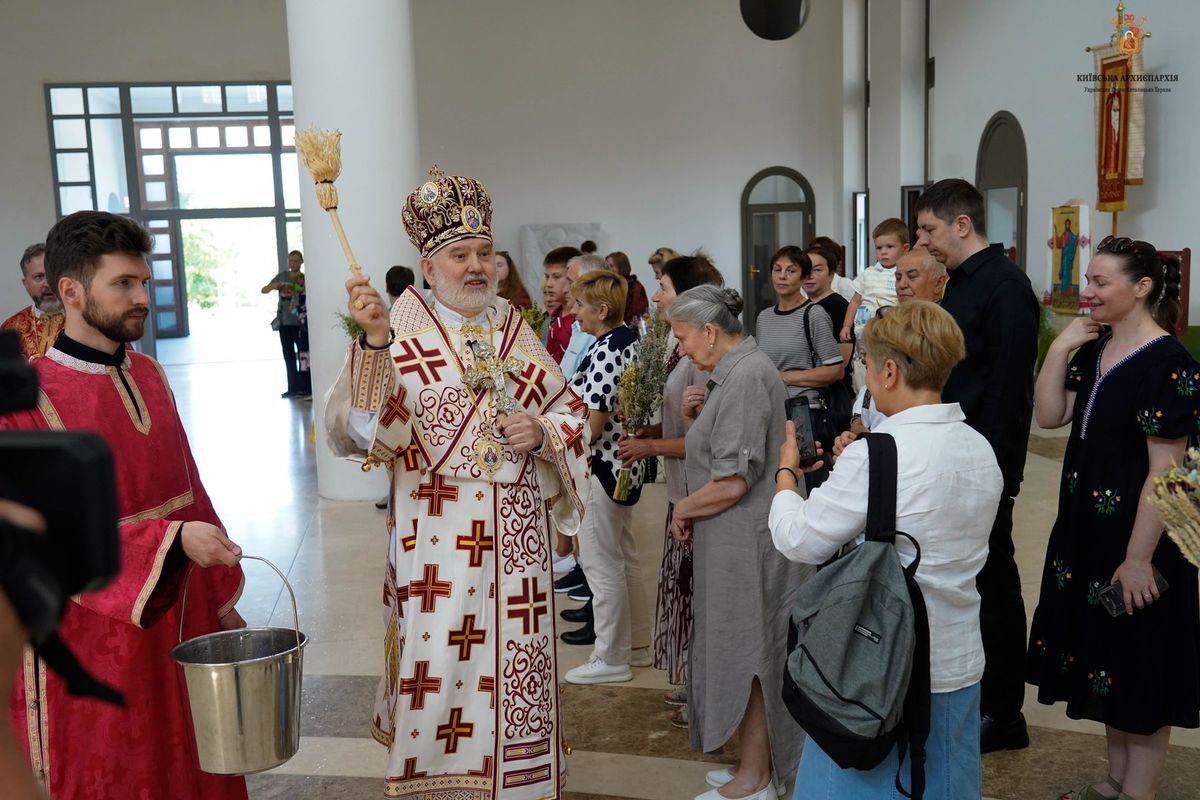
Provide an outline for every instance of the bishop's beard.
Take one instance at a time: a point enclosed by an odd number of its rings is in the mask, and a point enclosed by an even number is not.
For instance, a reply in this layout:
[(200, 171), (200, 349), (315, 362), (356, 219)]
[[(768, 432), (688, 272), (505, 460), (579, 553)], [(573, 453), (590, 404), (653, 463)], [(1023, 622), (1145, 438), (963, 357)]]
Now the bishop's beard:
[(493, 303), (496, 298), (498, 281), (494, 275), (490, 279), (485, 276), (486, 286), (477, 288), (452, 284), (435, 265), (433, 269), (431, 285), (436, 297), (445, 305), (464, 313), (468, 316), (475, 316)]

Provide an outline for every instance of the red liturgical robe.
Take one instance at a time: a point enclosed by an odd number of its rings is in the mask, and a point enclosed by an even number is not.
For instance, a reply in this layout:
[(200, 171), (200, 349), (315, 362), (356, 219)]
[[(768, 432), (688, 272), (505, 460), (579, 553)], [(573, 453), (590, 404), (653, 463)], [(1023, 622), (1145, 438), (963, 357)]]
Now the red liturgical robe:
[(3, 330), (16, 332), (19, 337), (22, 355), (28, 360), (44, 355), (63, 328), (64, 318), (61, 313), (38, 313), (31, 304), (6, 320), (0, 327)]
[[(12, 694), (11, 719), (38, 776), (54, 800), (104, 798), (136, 800), (233, 800), (247, 797), (244, 778), (211, 776), (199, 770), (182, 672), (168, 654), (179, 639), (179, 600), (185, 568), (172, 569), (168, 554), (186, 520), (221, 524), (199, 479), (182, 424), (161, 367), (150, 358), (130, 351), (117, 367), (67, 355), (63, 338), (35, 363), (42, 386), (37, 410), (0, 417), (0, 428), (90, 430), (99, 433), (114, 450), (120, 527), (121, 569), (118, 577), (102, 590), (75, 597), (70, 603), (58, 633), (91, 675), (124, 693), (126, 708), (67, 694), (64, 682), (28, 651)], [(219, 616), (233, 608), (242, 588), (241, 568), (195, 569), (189, 590), (185, 638), (217, 631)], [(88, 349), (67, 340), (73, 353)]]

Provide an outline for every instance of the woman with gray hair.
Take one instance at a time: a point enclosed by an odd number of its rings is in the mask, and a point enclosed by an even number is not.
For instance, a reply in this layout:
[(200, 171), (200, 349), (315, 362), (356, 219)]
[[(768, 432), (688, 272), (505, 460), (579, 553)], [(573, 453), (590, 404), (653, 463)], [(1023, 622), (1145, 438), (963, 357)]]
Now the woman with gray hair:
[(711, 376), (706, 386), (689, 386), (684, 393), (682, 413), (693, 422), (685, 437), (686, 496), (673, 507), (672, 533), (676, 540), (693, 542), (693, 627), (690, 655), (688, 711), (692, 747), (707, 752), (717, 751), (738, 732), (741, 746), (739, 764), (707, 773), (707, 782), (715, 788), (696, 800), (773, 800), (781, 788), (775, 775), (791, 776), (798, 762), (803, 735), (783, 704), (779, 691), (786, 654), (787, 619), (797, 589), (810, 568), (788, 562), (773, 546), (767, 523), (773, 493), (770, 479), (778, 465), (777, 442), (783, 437), (785, 389), (775, 366), (741, 330), (742, 301), (737, 291), (704, 284), (682, 293), (670, 308), (671, 325), (682, 352)]

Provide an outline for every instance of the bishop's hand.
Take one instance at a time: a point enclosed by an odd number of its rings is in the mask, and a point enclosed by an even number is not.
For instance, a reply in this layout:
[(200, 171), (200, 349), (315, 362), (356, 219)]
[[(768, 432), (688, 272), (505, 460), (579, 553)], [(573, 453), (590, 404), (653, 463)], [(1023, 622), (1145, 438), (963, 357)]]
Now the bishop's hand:
[(544, 432), (541, 426), (534, 418), (523, 412), (499, 416), (497, 422), (500, 432), (517, 453), (523, 453), (538, 449), (542, 444), (544, 437)]
[(356, 275), (348, 279), (345, 284), (349, 299), (348, 308), (350, 316), (365, 331), (367, 344), (376, 347), (383, 347), (389, 343), (391, 336), (388, 309), (383, 299), (376, 290), (369, 285), (369, 275)]
[(221, 529), (209, 523), (200, 521), (188, 521), (182, 527), (180, 535), (184, 551), (190, 560), (202, 567), (207, 567), (223, 564), (227, 566), (237, 566), (242, 554), (241, 548), (229, 539)]

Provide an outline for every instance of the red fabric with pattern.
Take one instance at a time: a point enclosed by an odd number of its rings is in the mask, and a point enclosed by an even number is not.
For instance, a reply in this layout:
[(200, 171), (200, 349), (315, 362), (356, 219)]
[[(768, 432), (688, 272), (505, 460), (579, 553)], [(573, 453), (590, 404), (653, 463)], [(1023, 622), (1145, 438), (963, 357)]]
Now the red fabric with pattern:
[[(199, 770), (182, 672), (168, 654), (179, 639), (179, 601), (183, 572), (159, 580), (162, 560), (182, 521), (220, 522), (200, 480), (174, 400), (155, 362), (132, 352), (129, 376), (142, 396), (142, 415), (151, 425), (143, 432), (126, 406), (113, 371), (96, 374), (72, 369), (46, 357), (35, 361), (43, 391), (66, 429), (96, 431), (114, 448), (119, 516), (124, 519), (167, 506), (148, 520), (120, 524), (121, 573), (109, 586), (70, 603), (58, 633), (93, 676), (125, 693), (126, 708), (68, 695), (61, 679), (47, 670), (41, 709), (42, 724), (27, 718), (27, 695), (37, 691), (30, 656), (13, 690), (9, 714), (19, 739), (44, 771), (52, 800), (116, 798), (123, 800), (236, 800), (247, 797), (244, 778), (212, 776)], [(194, 570), (189, 591), (185, 639), (218, 630), (218, 609), (231, 608), (241, 589), (242, 570), (220, 567)], [(46, 429), (53, 426), (41, 410), (0, 417), (0, 429)]]

